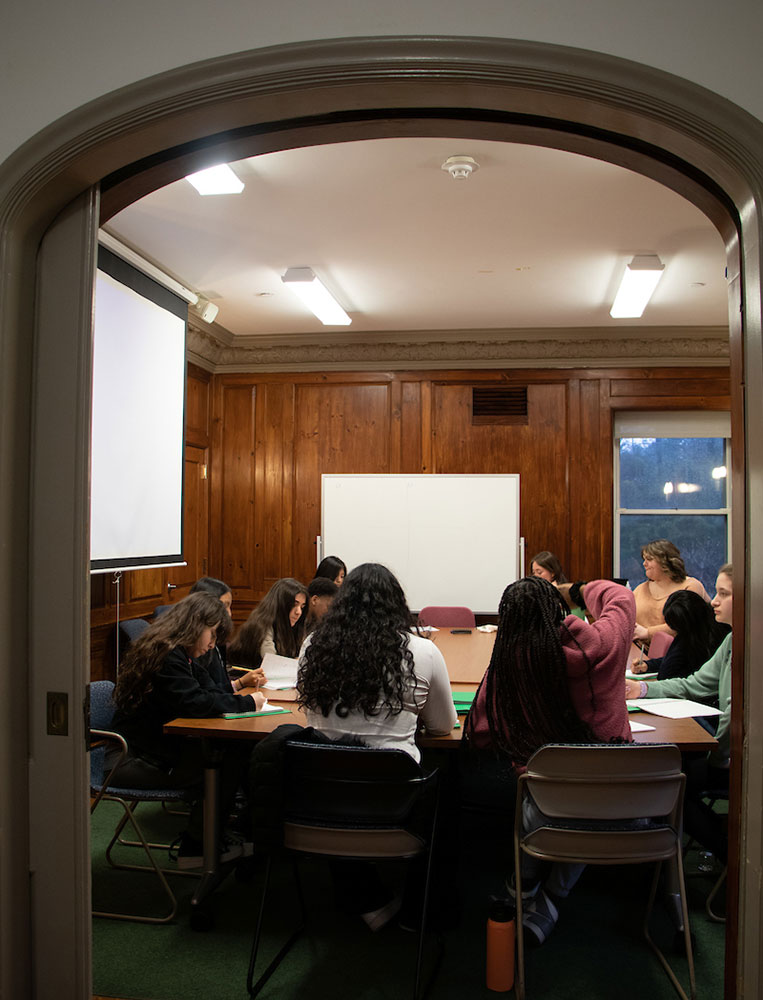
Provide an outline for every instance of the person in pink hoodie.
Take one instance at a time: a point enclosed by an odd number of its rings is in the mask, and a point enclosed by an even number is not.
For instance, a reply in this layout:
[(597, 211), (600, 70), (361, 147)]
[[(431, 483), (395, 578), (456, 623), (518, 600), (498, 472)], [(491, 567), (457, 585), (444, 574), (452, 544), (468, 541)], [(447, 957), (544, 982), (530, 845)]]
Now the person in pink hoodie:
[[(625, 699), (625, 671), (635, 623), (635, 601), (629, 589), (605, 580), (556, 587), (538, 577), (527, 577), (507, 587), (501, 599), (495, 647), (466, 724), (468, 744), (480, 750), (492, 750), (512, 764), (517, 773), (523, 770), (530, 755), (546, 743), (630, 742), (631, 736)], [(555, 864), (541, 886), (541, 863), (523, 855), (523, 883), (528, 886), (522, 924), (537, 944), (543, 943), (558, 919), (558, 902), (567, 896), (582, 872), (583, 865)], [(533, 802), (525, 800), (522, 825), (528, 831), (542, 824), (544, 818)], [(589, 623), (569, 613), (575, 605), (587, 611), (594, 620)]]

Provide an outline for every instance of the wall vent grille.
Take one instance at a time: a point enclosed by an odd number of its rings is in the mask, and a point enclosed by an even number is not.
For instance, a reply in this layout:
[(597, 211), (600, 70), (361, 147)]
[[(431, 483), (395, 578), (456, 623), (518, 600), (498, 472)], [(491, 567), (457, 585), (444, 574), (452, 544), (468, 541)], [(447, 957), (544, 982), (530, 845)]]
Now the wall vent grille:
[(500, 386), (475, 386), (472, 390), (472, 424), (477, 425), (502, 424), (528, 424), (527, 399), (527, 386)]

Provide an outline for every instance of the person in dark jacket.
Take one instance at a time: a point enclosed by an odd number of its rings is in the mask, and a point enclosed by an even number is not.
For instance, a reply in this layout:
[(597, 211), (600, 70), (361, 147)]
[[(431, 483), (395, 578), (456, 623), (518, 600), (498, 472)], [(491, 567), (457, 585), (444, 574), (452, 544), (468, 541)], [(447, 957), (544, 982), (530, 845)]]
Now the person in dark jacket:
[[(129, 755), (120, 765), (114, 781), (123, 787), (148, 788), (187, 788), (194, 801), (187, 830), (181, 837), (177, 855), (178, 867), (199, 867), (202, 863), (202, 812), (199, 800), (205, 762), (200, 741), (165, 736), (163, 726), (175, 717), (209, 718), (227, 713), (259, 710), (265, 700), (261, 693), (240, 695), (221, 689), (198, 660), (211, 651), (218, 640), (224, 641), (231, 620), (219, 598), (209, 593), (196, 593), (185, 598), (155, 621), (144, 634), (132, 643), (121, 668), (114, 695), (116, 707), (113, 726), (128, 742)], [(220, 768), (221, 818), (229, 814), (246, 760), (239, 746), (223, 750)], [(242, 853), (240, 846), (223, 841), (221, 860), (228, 860)], [(111, 751), (106, 760), (107, 767), (114, 765), (115, 751)]]
[(647, 660), (645, 666), (648, 672), (657, 672), (659, 680), (688, 677), (710, 659), (728, 633), (728, 627), (716, 621), (711, 605), (696, 593), (683, 589), (670, 595), (664, 603), (664, 620), (676, 636), (662, 657), (654, 657)]

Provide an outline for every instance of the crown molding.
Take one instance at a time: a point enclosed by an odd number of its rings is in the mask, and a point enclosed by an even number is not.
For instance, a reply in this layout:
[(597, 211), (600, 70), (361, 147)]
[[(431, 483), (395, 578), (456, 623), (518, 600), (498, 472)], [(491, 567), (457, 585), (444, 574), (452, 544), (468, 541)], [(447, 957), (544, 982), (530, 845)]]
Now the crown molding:
[(662, 366), (715, 366), (729, 361), (728, 329), (722, 327), (631, 327), (614, 330), (609, 328), (418, 331), (382, 331), (361, 334), (338, 332), (320, 335), (320, 340), (301, 334), (266, 337), (235, 337), (223, 328), (189, 320), (187, 358), (212, 373), (330, 370), (415, 368), (488, 367), (639, 367), (657, 363)]

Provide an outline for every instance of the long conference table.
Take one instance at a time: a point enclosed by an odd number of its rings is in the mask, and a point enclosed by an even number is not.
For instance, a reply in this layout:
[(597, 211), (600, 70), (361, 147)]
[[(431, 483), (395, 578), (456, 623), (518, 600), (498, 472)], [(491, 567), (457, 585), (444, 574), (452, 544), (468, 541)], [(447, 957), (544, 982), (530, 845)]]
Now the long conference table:
[[(165, 733), (198, 738), (245, 740), (260, 740), (283, 723), (307, 724), (305, 715), (296, 704), (296, 691), (266, 691), (269, 702), (285, 710), (288, 714), (279, 713), (239, 719), (205, 718), (178, 718), (165, 725)], [(482, 679), (490, 659), (495, 639), (495, 633), (484, 633), (474, 630), (467, 634), (453, 633), (447, 628), (432, 633), (432, 639), (444, 655), (453, 691), (473, 691)], [(675, 743), (682, 751), (709, 751), (716, 743), (715, 738), (692, 718), (674, 720), (639, 712), (636, 717), (654, 728), (648, 731), (634, 733), (634, 741), (641, 743)], [(422, 731), (417, 740), (422, 747), (457, 748), (461, 741), (463, 729), (459, 727), (446, 736), (431, 736)]]
[[(296, 691), (266, 691), (269, 702), (285, 711), (236, 719), (210, 718), (177, 718), (163, 727), (166, 734), (207, 740), (211, 743), (228, 740), (259, 741), (279, 726), (290, 723), (306, 726), (307, 722), (305, 715), (296, 703)], [(489, 663), (496, 635), (473, 630), (469, 633), (453, 632), (449, 629), (441, 629), (430, 636), (444, 655), (453, 691), (474, 691), (481, 680)], [(208, 926), (204, 908), (207, 899), (219, 883), (223, 874), (218, 867), (217, 801), (218, 797), (217, 768), (211, 764), (205, 771), (204, 798), (204, 862), (202, 878), (191, 901), (191, 924), (200, 928)], [(633, 734), (638, 743), (675, 743), (682, 751), (706, 751), (716, 744), (715, 738), (692, 718), (673, 720), (638, 712), (638, 719), (646, 721), (653, 729)], [(433, 736), (421, 731), (416, 739), (423, 748), (458, 749), (464, 729), (460, 726), (446, 736)]]

